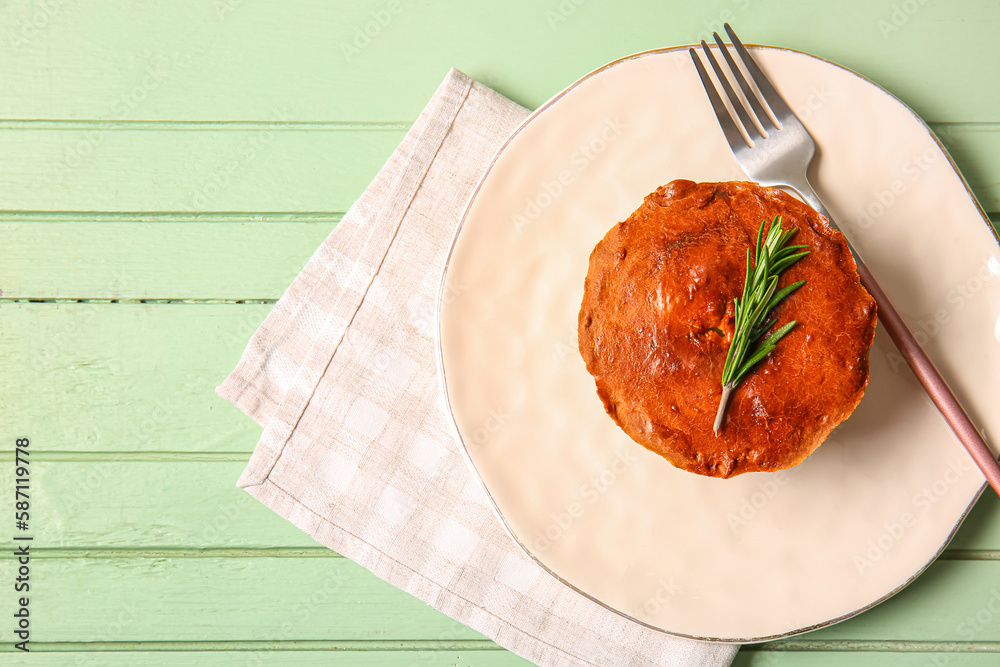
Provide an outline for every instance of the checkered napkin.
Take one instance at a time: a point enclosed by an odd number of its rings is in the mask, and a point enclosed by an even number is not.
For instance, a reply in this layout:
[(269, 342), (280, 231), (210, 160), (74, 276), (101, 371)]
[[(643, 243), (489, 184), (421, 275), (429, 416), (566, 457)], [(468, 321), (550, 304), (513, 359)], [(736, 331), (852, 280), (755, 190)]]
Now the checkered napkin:
[(443, 262), (464, 206), (494, 153), (529, 112), (453, 69), (385, 166), (305, 266), (250, 341), (237, 367), (216, 391), (265, 428), (238, 485), (323, 544), (516, 653), (541, 665), (729, 665), (737, 647), (675, 638), (628, 621), (566, 587), (531, 561), (504, 531), (463, 461), (444, 406), (435, 364), (435, 303)]

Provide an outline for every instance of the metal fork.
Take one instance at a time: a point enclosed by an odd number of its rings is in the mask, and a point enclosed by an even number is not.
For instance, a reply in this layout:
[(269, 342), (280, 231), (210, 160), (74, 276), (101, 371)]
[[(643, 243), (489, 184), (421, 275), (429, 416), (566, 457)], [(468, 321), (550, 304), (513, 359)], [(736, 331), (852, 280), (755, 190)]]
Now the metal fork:
[[(780, 186), (790, 188), (828, 220), (833, 227), (839, 229), (808, 181), (807, 169), (815, 153), (815, 141), (765, 75), (727, 22), (724, 27), (743, 64), (778, 123), (772, 120), (742, 73), (729, 50), (716, 32), (712, 35), (749, 107), (745, 105), (705, 41), (701, 41), (701, 46), (736, 114), (736, 119), (731, 115), (694, 47), (689, 50), (724, 134), (737, 160), (748, 177), (764, 186)], [(849, 241), (861, 281), (876, 302), (879, 319), (933, 401), (986, 477), (991, 487), (1000, 496), (1000, 466), (979, 432), (913, 334)], [(741, 125), (751, 141), (747, 141), (740, 130)]]

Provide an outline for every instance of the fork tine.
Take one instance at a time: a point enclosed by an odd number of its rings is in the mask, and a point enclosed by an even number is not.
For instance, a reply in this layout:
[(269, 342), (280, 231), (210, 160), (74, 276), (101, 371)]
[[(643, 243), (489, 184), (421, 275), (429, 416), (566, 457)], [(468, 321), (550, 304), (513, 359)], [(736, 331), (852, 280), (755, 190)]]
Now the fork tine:
[(708, 47), (705, 41), (702, 39), (701, 44), (702, 49), (712, 66), (723, 89), (730, 101), (741, 123), (752, 140), (762, 138), (762, 135), (747, 112), (717, 60)]
[(740, 57), (761, 93), (776, 117), (783, 123), (785, 118), (794, 117), (793, 113), (784, 100), (776, 90), (756, 62), (736, 35), (728, 23), (724, 23), (724, 27)]
[(749, 146), (746, 139), (737, 127), (728, 110), (721, 98), (698, 55), (694, 48), (689, 48), (689, 53), (694, 63), (721, 127), (730, 146), (734, 151), (736, 146), (741, 145)]
[(762, 105), (736, 63), (729, 50), (717, 32), (713, 32), (713, 36), (715, 41), (727, 62), (730, 69), (738, 83), (760, 124), (765, 130), (772, 129), (778, 129)]

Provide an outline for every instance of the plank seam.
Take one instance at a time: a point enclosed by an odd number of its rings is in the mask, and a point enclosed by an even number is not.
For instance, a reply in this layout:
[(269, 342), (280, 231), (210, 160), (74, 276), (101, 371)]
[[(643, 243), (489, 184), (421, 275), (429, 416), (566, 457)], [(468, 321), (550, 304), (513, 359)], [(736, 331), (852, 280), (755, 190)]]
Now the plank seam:
[[(502, 651), (507, 650), (489, 640), (277, 640), (161, 641), (31, 642), (32, 652), (198, 652), (301, 651), (366, 651), (375, 652), (438, 651)], [(950, 641), (864, 640), (807, 640), (795, 642), (774, 642), (766, 644), (744, 646), (741, 651), (757, 653), (786, 652), (882, 652), (907, 653), (974, 653), (987, 654), (1000, 653), (1000, 641)], [(15, 652), (12, 642), (0, 643), (0, 652)]]
[[(146, 641), (44, 642), (31, 640), (31, 652), (156, 652), (279, 651), (366, 651), (389, 652), (416, 651), (505, 651), (491, 640), (286, 640)], [(0, 652), (15, 652), (13, 642), (0, 643)]]
[[(258, 557), (277, 558), (338, 558), (342, 556), (324, 546), (292, 547), (212, 547), (196, 548), (174, 547), (153, 547), (110, 548), (96, 545), (79, 547), (34, 547), (31, 553), (39, 558), (83, 559), (88, 558), (102, 559), (163, 558), (254, 558)], [(988, 550), (954, 549), (943, 553), (938, 560), (955, 561), (1000, 561), (1000, 550)], [(15, 558), (12, 552), (0, 552), (0, 560)]]
[(88, 131), (95, 130), (122, 131), (334, 131), (369, 132), (405, 132), (412, 126), (412, 121), (392, 121), (272, 120), (158, 120), (126, 119), (117, 120), (99, 119), (0, 119), (0, 130), (43, 131)]
[(858, 652), (862, 651), (904, 653), (1000, 653), (1000, 641), (948, 641), (896, 640), (789, 640), (749, 646), (742, 649), (759, 652)]
[[(30, 548), (32, 558), (45, 559), (103, 559), (107, 560), (128, 559), (206, 558), (344, 558), (340, 554), (324, 546), (308, 547), (283, 547), (237, 548), (227, 547), (185, 548), (147, 548), (143, 547), (118, 549), (98, 547), (69, 548), (65, 547), (34, 547)], [(0, 553), (0, 560), (12, 560), (16, 558), (14, 551)]]
[(344, 211), (177, 211), (170, 210), (158, 211), (106, 211), (84, 210), (0, 210), (0, 223), (25, 222), (126, 222), (217, 223), (294, 222), (339, 223), (345, 215)]
[(0, 304), (100, 304), (151, 305), (275, 305), (279, 299), (273, 298), (242, 298), (238, 299), (202, 298), (171, 298), (167, 297), (145, 298), (111, 298), (89, 297), (74, 298), (64, 297), (1, 297)]
[[(56, 130), (83, 131), (96, 129), (131, 131), (264, 131), (271, 130), (306, 131), (379, 131), (406, 132), (412, 125), (412, 121), (398, 120), (374, 121), (342, 120), (207, 120), (103, 119), (99, 118), (77, 119), (51, 118), (0, 118), (0, 130), (25, 130), (29, 131)], [(946, 131), (991, 132), (1000, 131), (1000, 122), (980, 121), (928, 121), (929, 127)]]
[[(32, 461), (37, 462), (197, 462), (235, 462), (246, 463), (253, 452), (242, 452), (238, 451), (228, 452), (208, 451), (200, 452), (160, 451), (67, 451), (39, 450), (32, 453)], [(0, 461), (14, 461), (14, 455), (12, 450), (0, 452)]]

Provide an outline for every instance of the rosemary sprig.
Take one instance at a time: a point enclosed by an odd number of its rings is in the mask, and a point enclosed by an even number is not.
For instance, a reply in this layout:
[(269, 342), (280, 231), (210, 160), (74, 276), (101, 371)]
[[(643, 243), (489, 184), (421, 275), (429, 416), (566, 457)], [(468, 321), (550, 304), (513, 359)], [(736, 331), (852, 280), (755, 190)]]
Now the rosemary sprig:
[(735, 328), (724, 366), (722, 381), (722, 394), (714, 425), (716, 436), (720, 431), (731, 392), (757, 363), (761, 361), (796, 324), (794, 320), (783, 325), (765, 338), (750, 353), (750, 346), (759, 341), (776, 322), (776, 318), (769, 318), (769, 314), (780, 302), (805, 283), (803, 279), (776, 291), (780, 274), (809, 253), (806, 245), (785, 245), (798, 230), (781, 230), (781, 216), (775, 216), (765, 238), (764, 231), (766, 220), (762, 220), (757, 236), (755, 253), (756, 263), (751, 269), (751, 249), (747, 248), (747, 264), (742, 298), (734, 297), (735, 313)]

